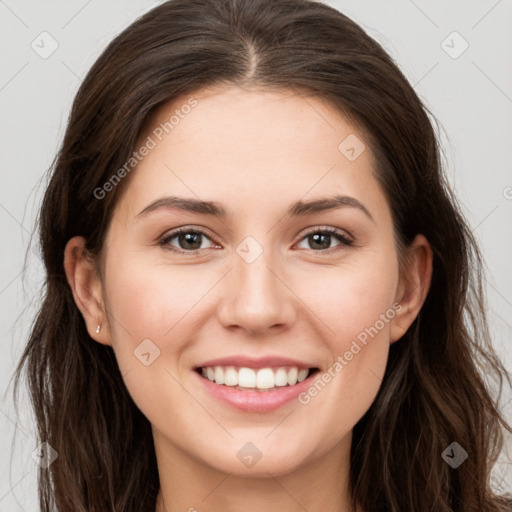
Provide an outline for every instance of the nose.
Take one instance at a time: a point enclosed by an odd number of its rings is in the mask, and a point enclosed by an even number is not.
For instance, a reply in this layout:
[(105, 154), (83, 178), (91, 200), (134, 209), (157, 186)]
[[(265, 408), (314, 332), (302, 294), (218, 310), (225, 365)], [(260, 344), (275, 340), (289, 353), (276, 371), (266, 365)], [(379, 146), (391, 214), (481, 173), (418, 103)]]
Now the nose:
[(270, 252), (265, 250), (256, 260), (249, 263), (237, 254), (234, 254), (234, 269), (226, 276), (221, 301), (218, 312), (221, 323), (228, 329), (243, 329), (252, 336), (266, 334), (268, 330), (285, 329), (292, 325), (296, 317), (295, 296), (287, 283), (285, 274), (272, 258)]

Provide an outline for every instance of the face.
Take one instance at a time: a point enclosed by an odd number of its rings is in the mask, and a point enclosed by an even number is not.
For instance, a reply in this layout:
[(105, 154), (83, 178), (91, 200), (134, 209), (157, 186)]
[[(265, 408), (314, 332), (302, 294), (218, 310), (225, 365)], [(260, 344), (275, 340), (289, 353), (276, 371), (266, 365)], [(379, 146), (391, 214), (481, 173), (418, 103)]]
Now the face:
[[(228, 473), (259, 475), (286, 473), (349, 446), (352, 429), (374, 401), (385, 370), (390, 343), (399, 337), (401, 289), (390, 208), (373, 171), (372, 154), (362, 135), (331, 106), (318, 99), (286, 91), (275, 92), (223, 87), (210, 89), (178, 98), (158, 111), (137, 147), (148, 146), (136, 169), (131, 172), (111, 222), (104, 247), (102, 289), (108, 333), (129, 393), (151, 424), (160, 442), (210, 467)], [(215, 204), (184, 210), (170, 197)], [(340, 199), (326, 208), (322, 200)], [(161, 129), (175, 115), (171, 128)]]

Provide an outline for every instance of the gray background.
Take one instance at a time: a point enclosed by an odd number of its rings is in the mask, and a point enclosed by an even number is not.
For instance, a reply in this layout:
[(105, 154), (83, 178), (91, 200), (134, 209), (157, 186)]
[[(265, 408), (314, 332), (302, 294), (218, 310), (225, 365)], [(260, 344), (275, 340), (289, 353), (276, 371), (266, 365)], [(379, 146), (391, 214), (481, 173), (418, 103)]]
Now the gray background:
[[(82, 78), (107, 43), (138, 16), (160, 2), (136, 0), (32, 1), (0, 0), (0, 112), (0, 151), (1, 163), (0, 220), (2, 239), (0, 246), (0, 332), (3, 351), (0, 361), (0, 511), (37, 511), (36, 465), (31, 456), (36, 447), (34, 424), (26, 393), (21, 393), (20, 416), (15, 415), (8, 386), (15, 362), (20, 356), (37, 303), (43, 272), (36, 250), (30, 252), (27, 266), (23, 276), (23, 259), (45, 183), (44, 176), (62, 139), (71, 102)], [(440, 135), (444, 147), (447, 173), (486, 258), (489, 316), (496, 348), (508, 368), (512, 372), (512, 274), (509, 269), (512, 258), (512, 29), (512, 0), (449, 1), (389, 0), (327, 1), (354, 19), (391, 53), (426, 104), (443, 126)], [(504, 454), (494, 473), (494, 487), (503, 491), (512, 489), (511, 457)], [(502, 406), (508, 418), (512, 422), (512, 397), (508, 389), (502, 399)], [(56, 51), (45, 59), (30, 46), (35, 46), (40, 53), (51, 49), (52, 39), (59, 45)], [(512, 455), (512, 439), (507, 435), (508, 451)], [(44, 30), (52, 36), (39, 36)]]

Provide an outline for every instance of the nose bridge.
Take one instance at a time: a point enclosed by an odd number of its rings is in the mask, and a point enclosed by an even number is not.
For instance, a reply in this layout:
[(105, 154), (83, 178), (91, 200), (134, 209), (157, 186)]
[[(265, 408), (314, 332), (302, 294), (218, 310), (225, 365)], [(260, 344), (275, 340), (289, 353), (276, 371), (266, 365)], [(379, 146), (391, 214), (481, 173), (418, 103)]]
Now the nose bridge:
[(247, 237), (236, 247), (236, 252), (233, 256), (233, 270), (230, 274), (228, 290), (224, 296), (224, 303), (221, 309), (221, 320), (225, 326), (234, 325), (240, 326), (251, 332), (261, 332), (272, 326), (287, 324), (293, 320), (293, 305), (290, 300), (292, 296), (285, 285), (281, 280), (281, 267), (272, 248), (268, 244), (264, 246), (253, 237)]

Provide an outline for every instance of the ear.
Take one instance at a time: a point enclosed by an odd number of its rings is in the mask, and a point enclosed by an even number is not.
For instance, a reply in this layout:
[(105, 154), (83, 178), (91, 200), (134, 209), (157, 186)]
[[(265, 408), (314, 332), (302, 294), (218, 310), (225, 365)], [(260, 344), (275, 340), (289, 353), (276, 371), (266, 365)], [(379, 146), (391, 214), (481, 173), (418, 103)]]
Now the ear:
[(398, 310), (396, 315), (391, 322), (391, 342), (395, 342), (403, 336), (419, 313), (428, 293), (431, 283), (433, 264), (433, 254), (429, 243), (423, 235), (419, 234), (415, 238), (411, 244), (406, 250), (404, 269), (397, 288), (397, 293), (395, 299), (402, 307)]
[[(75, 303), (83, 315), (89, 335), (97, 342), (107, 345), (111, 345), (106, 313), (104, 305), (102, 288), (100, 279), (93, 261), (85, 247), (85, 237), (76, 236), (70, 239), (66, 245), (64, 253), (64, 266), (68, 282), (72, 291)], [(100, 325), (100, 333), (96, 332), (98, 325)]]

